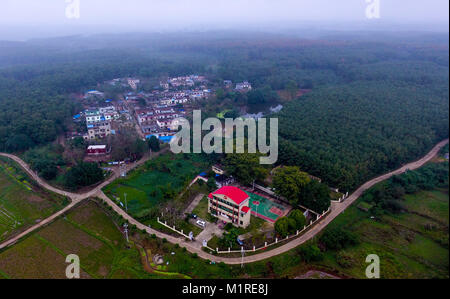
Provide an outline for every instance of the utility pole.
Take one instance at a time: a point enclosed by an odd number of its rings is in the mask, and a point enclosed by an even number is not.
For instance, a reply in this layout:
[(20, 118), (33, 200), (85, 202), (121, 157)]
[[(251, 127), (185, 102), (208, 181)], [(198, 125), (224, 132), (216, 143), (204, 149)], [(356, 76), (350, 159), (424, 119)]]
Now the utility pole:
[(128, 212), (127, 207), (127, 193), (124, 193), (125, 200), (125, 204), (126, 212)]
[(245, 267), (244, 266), (244, 257), (245, 253), (244, 248), (245, 247), (241, 246), (241, 257), (242, 255), (241, 262), (241, 268)]
[(126, 223), (122, 226), (124, 226), (124, 231), (126, 236), (127, 242), (128, 243), (129, 243), (128, 232), (128, 224)]

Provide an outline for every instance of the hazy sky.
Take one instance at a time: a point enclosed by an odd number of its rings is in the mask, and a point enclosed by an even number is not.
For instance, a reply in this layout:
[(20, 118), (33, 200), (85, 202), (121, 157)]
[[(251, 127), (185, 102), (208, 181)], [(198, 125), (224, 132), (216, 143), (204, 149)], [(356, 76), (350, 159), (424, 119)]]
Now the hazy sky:
[[(13, 26), (26, 26), (33, 25), (37, 31), (41, 27), (51, 25), (55, 28), (94, 25), (103, 26), (110, 25), (116, 27), (145, 30), (158, 29), (185, 29), (193, 26), (254, 24), (277, 25), (287, 22), (344, 22), (365, 21), (399, 23), (421, 23), (448, 24), (449, 14), (449, 0), (443, 0), (0, 0), (0, 29)], [(370, 20), (366, 18), (366, 7), (373, 1), (380, 1), (380, 18), (376, 20)], [(72, 1), (80, 1), (80, 18), (70, 19), (66, 17), (66, 8)]]

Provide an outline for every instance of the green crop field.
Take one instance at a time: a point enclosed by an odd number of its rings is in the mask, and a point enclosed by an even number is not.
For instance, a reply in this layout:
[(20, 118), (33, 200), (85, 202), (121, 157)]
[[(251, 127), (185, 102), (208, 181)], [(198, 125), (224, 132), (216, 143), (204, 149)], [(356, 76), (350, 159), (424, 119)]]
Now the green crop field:
[(126, 241), (122, 233), (111, 219), (96, 202), (88, 201), (73, 209), (66, 217), (59, 219), (50, 225), (28, 237), (12, 247), (0, 252), (0, 277), (5, 278), (65, 278), (65, 270), (68, 265), (65, 261), (67, 255), (74, 254), (80, 256), (81, 270), (81, 278), (159, 278), (163, 276), (146, 272), (141, 263), (140, 251), (131, 243), (130, 249), (126, 247)]
[(127, 203), (129, 214), (134, 215), (143, 209), (151, 208), (156, 206), (160, 203), (178, 196), (181, 191), (200, 173), (208, 170), (209, 164), (201, 159), (201, 155), (176, 155), (169, 153), (152, 160), (130, 173), (126, 178), (118, 179), (113, 183), (104, 188), (104, 192), (111, 198), (121, 203), (125, 207), (125, 192), (127, 195)]
[(62, 208), (67, 201), (62, 197), (45, 191), (35, 185), (26, 174), (22, 171), (20, 167), (12, 161), (2, 157), (0, 160), (0, 241), (2, 241), (34, 224), (39, 221), (49, 216)]

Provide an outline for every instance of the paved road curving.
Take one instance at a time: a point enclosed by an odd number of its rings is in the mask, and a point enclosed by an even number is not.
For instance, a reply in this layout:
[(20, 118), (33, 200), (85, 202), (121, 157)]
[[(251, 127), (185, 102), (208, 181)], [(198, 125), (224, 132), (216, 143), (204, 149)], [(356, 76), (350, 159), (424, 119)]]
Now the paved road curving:
[[(29, 165), (17, 156), (5, 153), (0, 153), (0, 155), (8, 158), (16, 162), (42, 187), (57, 194), (71, 198), (71, 203), (61, 210), (17, 235), (0, 244), (0, 249), (10, 246), (28, 234), (44, 226), (66, 212), (85, 199), (92, 197), (98, 197), (100, 193), (103, 194), (102, 189), (103, 188), (121, 176), (119, 170), (114, 171), (113, 175), (99, 185), (87, 192), (83, 193), (74, 193), (59, 189), (52, 186), (43, 180), (31, 169)], [(139, 161), (132, 164), (126, 165), (126, 171), (128, 172), (144, 163), (148, 160), (168, 150), (165, 149), (160, 152), (152, 154), (148, 154)]]
[[(159, 238), (165, 238), (170, 242), (185, 247), (192, 253), (197, 253), (199, 257), (217, 262), (223, 262), (227, 264), (241, 264), (242, 258), (230, 258), (208, 254), (200, 249), (191, 242), (187, 241), (183, 238), (178, 238), (158, 231), (148, 227), (134, 219), (118, 206), (102, 192), (102, 188), (114, 180), (118, 177), (117, 173), (98, 187), (91, 191), (83, 194), (68, 193), (50, 186), (39, 178), (29, 167), (26, 163), (16, 156), (0, 153), (0, 155), (8, 157), (20, 164), (41, 186), (56, 193), (70, 197), (73, 202), (62, 210), (25, 231), (19, 235), (1, 244), (0, 249), (12, 245), (24, 236), (50, 222), (67, 211), (83, 199), (96, 196), (102, 199), (118, 213), (128, 220), (130, 224), (135, 225), (140, 230), (144, 229), (150, 234), (154, 234)], [(386, 180), (395, 175), (403, 173), (407, 170), (413, 170), (419, 168), (432, 159), (439, 151), (444, 146), (450, 141), (446, 139), (437, 144), (430, 152), (420, 159), (414, 162), (409, 163), (394, 171), (382, 175), (367, 182), (360, 187), (353, 193), (343, 203), (333, 203), (329, 214), (304, 234), (297, 238), (277, 248), (253, 255), (245, 257), (243, 263), (250, 263), (260, 261), (286, 252), (304, 243), (314, 237), (363, 194), (363, 192), (380, 182)], [(147, 157), (137, 163), (130, 168), (133, 168), (145, 162), (149, 157)]]

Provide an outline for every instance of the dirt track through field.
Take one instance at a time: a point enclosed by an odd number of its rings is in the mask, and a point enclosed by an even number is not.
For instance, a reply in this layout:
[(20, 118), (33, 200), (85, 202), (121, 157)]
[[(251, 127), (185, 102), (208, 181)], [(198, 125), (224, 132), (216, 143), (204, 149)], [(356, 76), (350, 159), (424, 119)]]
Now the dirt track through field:
[[(70, 193), (53, 187), (42, 180), (32, 171), (26, 163), (16, 156), (8, 154), (0, 153), (1, 156), (7, 157), (17, 162), (22, 167), (37, 181), (40, 186), (54, 192), (68, 197), (72, 199), (72, 203), (60, 211), (18, 235), (0, 244), (0, 249), (4, 248), (13, 244), (33, 231), (52, 221), (69, 210), (78, 203), (83, 200), (90, 197), (98, 197), (102, 199), (119, 214), (129, 221), (131, 225), (136, 225), (138, 229), (143, 230), (150, 234), (154, 234), (159, 238), (165, 238), (170, 242), (185, 247), (192, 253), (197, 253), (199, 257), (217, 262), (223, 262), (227, 264), (241, 264), (242, 258), (229, 258), (221, 256), (215, 256), (201, 250), (198, 245), (184, 239), (175, 237), (158, 231), (144, 225), (133, 218), (129, 215), (104, 194), (101, 189), (116, 179), (120, 175), (117, 172), (109, 179), (91, 191), (82, 194)], [(368, 189), (380, 182), (386, 180), (395, 175), (401, 174), (408, 170), (413, 170), (419, 168), (432, 159), (449, 140), (447, 139), (437, 144), (430, 152), (420, 159), (414, 162), (409, 163), (396, 170), (377, 177), (367, 182), (361, 186), (344, 201), (340, 203), (332, 203), (331, 210), (329, 214), (304, 234), (290, 241), (279, 247), (256, 254), (250, 256), (246, 256), (242, 262), (249, 263), (260, 261), (286, 252), (308, 241), (319, 233), (340, 214), (354, 202)], [(134, 164), (128, 166), (130, 170), (142, 164), (153, 156), (148, 156)]]

